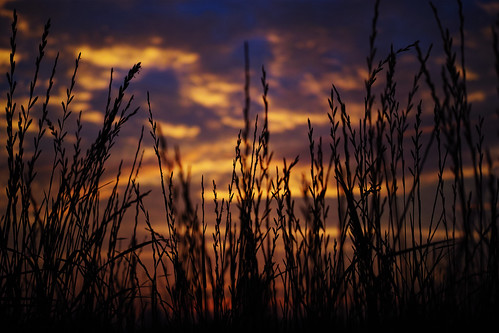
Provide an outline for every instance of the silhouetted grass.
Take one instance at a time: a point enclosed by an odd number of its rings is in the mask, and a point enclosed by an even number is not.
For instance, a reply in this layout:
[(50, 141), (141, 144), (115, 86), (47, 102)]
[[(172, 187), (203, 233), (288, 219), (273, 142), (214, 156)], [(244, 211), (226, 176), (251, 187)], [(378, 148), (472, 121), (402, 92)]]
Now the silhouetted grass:
[[(249, 68), (248, 47), (245, 43), (245, 102), (243, 112), (245, 126), (238, 135), (228, 196), (220, 199), (215, 181), (209, 186), (214, 195), (213, 214), (205, 214), (205, 182), (202, 178), (200, 202), (192, 199), (190, 176), (182, 166), (179, 150), (171, 160), (147, 96), (150, 131), (158, 164), (165, 228), (153, 224), (144, 199), (150, 192), (141, 190), (137, 180), (142, 160), (143, 128), (131, 168), (124, 184), (120, 163), (109, 193), (101, 193), (106, 166), (121, 128), (139, 111), (132, 107), (133, 97), (125, 97), (129, 85), (140, 68), (140, 63), (130, 68), (112, 104), (112, 70), (103, 125), (94, 142), (85, 150), (81, 143), (81, 113), (76, 116), (75, 144), (68, 147), (66, 123), (74, 118), (70, 110), (80, 56), (75, 60), (75, 69), (58, 120), (47, 111), (58, 59), (57, 55), (41, 107), (35, 92), (51, 22), (45, 25), (26, 106), (15, 103), (17, 13), (13, 15), (10, 66), (5, 114), (7, 178), (5, 206), (0, 223), (0, 317), (5, 326), (16, 330), (45, 329), (103, 329), (121, 331), (212, 328), (223, 331), (295, 331), (324, 328), (352, 331), (378, 328), (419, 330), (442, 329), (497, 325), (499, 278), (497, 217), (499, 185), (493, 170), (494, 157), (488, 151), (483, 132), (484, 117), (474, 115), (467, 97), (463, 5), (458, 1), (460, 33), (457, 49), (432, 4), (446, 59), (437, 82), (428, 66), (432, 47), (424, 51), (417, 41), (397, 51), (392, 48), (377, 62), (378, 1), (375, 6), (365, 84), (364, 115), (352, 120), (338, 90), (333, 83), (329, 104), (330, 134), (326, 146), (308, 121), (310, 175), (304, 177), (301, 196), (291, 192), (290, 181), (299, 158), (274, 163), (268, 127), (268, 76), (262, 67), (264, 118), (250, 123)], [(399, 55), (412, 52), (420, 63), (404, 100), (400, 99), (396, 77)], [(34, 193), (43, 139), (53, 143), (51, 174), (41, 194)], [(499, 77), (498, 25), (492, 28), (497, 73)], [(434, 184), (425, 183), (423, 177), (427, 170), (436, 172)], [(122, 234), (123, 223), (133, 223), (133, 234)], [(138, 229), (147, 229), (147, 239), (138, 240)], [(33, 139), (27, 131), (38, 122)], [(421, 90), (429, 91), (430, 98), (423, 100)], [(215, 227), (212, 235), (206, 232), (209, 225)], [(140, 252), (150, 248), (150, 256)]]

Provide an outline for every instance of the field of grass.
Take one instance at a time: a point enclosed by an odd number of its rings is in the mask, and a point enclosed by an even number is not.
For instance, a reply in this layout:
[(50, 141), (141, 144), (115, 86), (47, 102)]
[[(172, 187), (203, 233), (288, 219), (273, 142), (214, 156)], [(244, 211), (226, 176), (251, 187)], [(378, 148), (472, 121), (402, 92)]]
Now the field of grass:
[[(300, 194), (289, 190), (294, 168), (302, 160), (297, 157), (274, 162), (268, 127), (268, 75), (262, 67), (263, 115), (249, 120), (249, 76), (247, 44), (245, 98), (243, 112), (245, 124), (235, 141), (232, 178), (227, 197), (219, 197), (216, 183), (203, 181), (201, 197), (192, 194), (190, 181), (178, 157), (171, 163), (165, 152), (162, 134), (149, 103), (149, 128), (141, 131), (131, 170), (124, 174), (120, 165), (111, 184), (105, 184), (104, 177), (121, 129), (139, 111), (126, 91), (141, 68), (140, 62), (132, 67), (115, 93), (111, 79), (103, 124), (93, 144), (83, 147), (81, 115), (70, 112), (79, 61), (78, 56), (60, 118), (47, 112), (57, 61), (44, 96), (36, 96), (38, 74), (43, 62), (50, 24), (44, 30), (26, 104), (16, 103), (16, 51), (17, 13), (13, 13), (10, 66), (2, 137), (7, 159), (2, 175), (6, 185), (0, 220), (0, 323), (11, 330), (61, 329), (127, 331), (216, 329), (222, 331), (298, 331), (328, 327), (332, 330), (364, 331), (368, 329), (449, 330), (498, 324), (499, 303), (498, 178), (494, 170), (498, 158), (490, 152), (483, 130), (484, 123), (498, 119), (485, 119), (468, 101), (462, 4), (459, 0), (460, 34), (455, 43), (434, 10), (446, 58), (440, 72), (430, 72), (431, 49), (424, 49), (416, 42), (380, 56), (376, 46), (378, 2), (374, 11), (365, 85), (364, 116), (353, 120), (333, 81), (329, 103), (330, 136), (317, 138), (309, 121), (309, 171)], [(143, 154), (143, 137), (152, 136), (162, 193), (164, 220), (161, 230), (152, 222), (145, 198), (151, 194), (138, 183)], [(398, 58), (407, 53), (415, 54), (420, 62), (409, 91), (401, 97), (397, 86)], [(40, 190), (37, 169), (51, 160), (48, 186)], [(498, 25), (492, 28), (497, 73), (499, 77)], [(75, 140), (67, 141), (69, 122), (76, 123)], [(207, 191), (214, 193), (214, 202), (204, 202)], [(125, 223), (134, 225), (130, 234), (123, 233)], [(422, 178), (434, 169), (433, 183)], [(51, 142), (49, 152), (42, 150), (43, 142)]]

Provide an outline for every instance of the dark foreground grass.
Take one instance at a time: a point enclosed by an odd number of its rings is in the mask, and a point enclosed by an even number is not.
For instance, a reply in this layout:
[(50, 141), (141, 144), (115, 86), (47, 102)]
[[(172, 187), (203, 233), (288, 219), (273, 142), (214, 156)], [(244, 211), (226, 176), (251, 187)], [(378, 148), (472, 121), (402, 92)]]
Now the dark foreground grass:
[[(149, 103), (149, 130), (157, 158), (164, 208), (164, 234), (152, 222), (144, 199), (149, 193), (142, 190), (137, 180), (142, 160), (143, 129), (130, 172), (123, 176), (120, 164), (110, 191), (103, 194), (105, 168), (121, 128), (138, 112), (126, 92), (141, 63), (132, 67), (112, 101), (112, 71), (104, 122), (94, 142), (83, 148), (81, 114), (70, 113), (79, 60), (78, 56), (60, 116), (55, 120), (48, 108), (58, 56), (44, 97), (35, 96), (37, 78), (44, 56), (50, 24), (45, 27), (26, 106), (15, 104), (16, 12), (12, 25), (10, 68), (5, 113), (6, 185), (0, 229), (0, 325), (16, 330), (61, 329), (127, 331), (215, 329), (221, 331), (297, 331), (324, 328), (348, 331), (364, 331), (375, 328), (414, 330), (450, 330), (498, 324), (499, 299), (498, 234), (498, 178), (492, 171), (497, 157), (491, 156), (483, 136), (484, 117), (475, 115), (468, 100), (464, 55), (464, 36), (462, 4), (458, 2), (461, 27), (457, 49), (433, 6), (446, 58), (436, 81), (429, 69), (430, 49), (422, 50), (417, 42), (399, 50), (392, 49), (379, 61), (375, 47), (378, 7), (376, 3), (367, 65), (369, 75), (365, 82), (365, 111), (362, 118), (353, 120), (333, 83), (329, 103), (330, 137), (316, 139), (312, 124), (308, 123), (310, 174), (304, 179), (302, 196), (291, 195), (290, 182), (298, 158), (275, 163), (269, 142), (267, 89), (266, 70), (262, 70), (264, 114), (252, 124), (249, 118), (249, 65), (247, 47), (244, 116), (245, 124), (236, 141), (232, 177), (226, 198), (219, 198), (216, 183), (202, 184), (201, 201), (191, 199), (189, 175), (185, 174), (177, 153), (175, 174), (163, 145), (163, 139)], [(399, 55), (412, 52), (420, 61), (406, 98), (401, 100), (395, 76)], [(53, 143), (51, 174), (43, 191), (36, 190), (43, 140)], [(67, 122), (76, 120), (75, 143), (67, 145)], [(213, 212), (205, 214), (205, 190), (214, 192)], [(423, 182), (424, 171), (435, 170), (434, 184)], [(499, 76), (499, 49), (495, 27), (493, 44)], [(132, 234), (123, 234), (123, 223), (133, 223)], [(149, 236), (141, 241), (138, 235), (145, 227)], [(207, 234), (207, 226), (213, 226), (215, 232)]]

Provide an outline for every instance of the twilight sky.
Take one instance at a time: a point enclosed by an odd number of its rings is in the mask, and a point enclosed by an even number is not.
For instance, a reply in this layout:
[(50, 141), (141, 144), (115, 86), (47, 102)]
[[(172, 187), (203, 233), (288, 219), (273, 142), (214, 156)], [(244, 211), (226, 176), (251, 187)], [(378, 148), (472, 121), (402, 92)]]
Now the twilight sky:
[[(115, 156), (132, 161), (141, 126), (147, 126), (146, 91), (150, 92), (152, 109), (166, 136), (170, 147), (179, 146), (185, 166), (190, 166), (193, 184), (199, 184), (203, 173), (207, 184), (216, 179), (220, 190), (225, 189), (230, 175), (237, 134), (243, 125), (242, 109), (244, 104), (244, 40), (249, 42), (251, 74), (251, 120), (262, 111), (261, 66), (265, 65), (269, 86), (269, 121), (271, 149), (275, 151), (274, 161), (280, 162), (284, 156), (290, 159), (299, 154), (302, 161), (298, 173), (307, 171), (307, 117), (312, 121), (316, 135), (322, 135), (326, 143), (330, 125), (327, 116), (331, 84), (335, 84), (354, 119), (363, 111), (364, 81), (367, 76), (366, 56), (368, 52), (374, 1), (346, 0), (306, 0), (198, 1), (81, 0), (0, 1), (0, 73), (8, 70), (10, 26), (13, 8), (17, 9), (19, 18), (17, 44), (17, 101), (24, 104), (33, 71), (37, 48), (46, 20), (51, 19), (48, 52), (43, 64), (38, 93), (43, 96), (56, 52), (60, 54), (52, 100), (54, 114), (60, 112), (78, 52), (81, 56), (72, 108), (75, 113), (83, 110), (83, 127), (88, 143), (94, 138), (103, 120), (110, 70), (114, 68), (115, 90), (133, 64), (142, 61), (142, 71), (132, 82), (131, 91), (135, 96), (135, 105), (142, 108), (124, 129), (114, 150)], [(491, 120), (498, 104), (490, 28), (499, 12), (499, 1), (464, 1), (465, 25), (470, 100), (474, 110)], [(436, 71), (442, 63), (442, 48), (437, 25), (428, 1), (385, 0), (381, 2), (378, 26), (377, 60), (388, 54), (391, 44), (397, 49), (419, 40), (423, 50), (435, 43), (429, 63)], [(399, 58), (398, 87), (403, 101), (418, 66), (414, 50)], [(458, 7), (456, 1), (436, 0), (435, 4), (444, 23), (458, 41)], [(149, 136), (147, 137), (141, 184), (153, 187), (158, 184), (158, 174)], [(486, 121), (492, 143), (497, 141), (494, 122)], [(4, 104), (7, 82), (3, 75), (0, 84)], [(5, 138), (4, 125), (0, 137)]]

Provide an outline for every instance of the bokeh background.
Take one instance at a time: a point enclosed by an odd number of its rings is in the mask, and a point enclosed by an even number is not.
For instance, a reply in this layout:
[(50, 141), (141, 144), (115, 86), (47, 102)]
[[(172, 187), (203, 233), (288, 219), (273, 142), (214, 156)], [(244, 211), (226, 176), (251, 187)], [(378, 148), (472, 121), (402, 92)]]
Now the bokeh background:
[[(316, 137), (322, 136), (327, 147), (329, 130), (328, 105), (332, 84), (337, 87), (353, 120), (358, 119), (364, 110), (365, 82), (368, 74), (366, 62), (374, 5), (372, 1), (331, 0), (231, 1), (180, 1), (98, 0), (78, 1), (0, 1), (0, 73), (8, 72), (12, 15), (15, 8), (19, 16), (16, 60), (17, 104), (26, 103), (41, 34), (46, 20), (51, 19), (49, 42), (35, 93), (43, 97), (57, 52), (59, 57), (49, 116), (55, 118), (62, 113), (61, 102), (65, 100), (76, 57), (81, 52), (70, 124), (74, 124), (77, 112), (82, 111), (83, 144), (87, 146), (94, 140), (103, 122), (111, 71), (113, 67), (113, 98), (124, 77), (133, 64), (141, 61), (142, 69), (128, 91), (135, 96), (134, 105), (140, 107), (138, 114), (125, 126), (113, 151), (109, 171), (123, 159), (125, 168), (129, 167), (134, 155), (141, 128), (145, 125), (144, 157), (140, 179), (142, 188), (159, 192), (159, 174), (148, 131), (146, 93), (150, 93), (151, 107), (167, 141), (169, 156), (173, 157), (173, 147), (179, 147), (184, 168), (190, 172), (194, 196), (198, 196), (202, 175), (208, 188), (214, 179), (222, 196), (230, 180), (237, 136), (243, 126), (244, 88), (244, 42), (248, 41), (251, 79), (250, 92), (251, 98), (250, 121), (263, 112), (261, 76), (264, 65), (269, 85), (269, 115), (270, 145), (275, 154), (274, 161), (301, 156), (295, 171), (295, 189), (299, 193), (301, 175), (308, 172), (307, 118), (311, 120)], [(498, 153), (496, 121), (497, 89), (491, 29), (499, 12), (499, 2), (482, 0), (464, 1), (467, 75), (469, 100), (473, 105), (472, 112), (484, 115), (486, 139), (493, 153)], [(378, 25), (376, 62), (387, 56), (391, 48), (399, 49), (417, 41), (423, 50), (433, 47), (428, 65), (438, 79), (439, 68), (444, 60), (440, 35), (431, 6), (425, 1), (386, 1), (381, 1)], [(400, 56), (397, 66), (398, 94), (404, 100), (419, 65), (414, 50)], [(459, 43), (459, 19), (457, 2), (444, 0), (434, 2), (443, 23)], [(0, 83), (2, 103), (6, 103), (7, 82), (4, 75)], [(51, 165), (52, 159), (42, 154), (39, 173), (43, 175), (43, 164)], [(436, 179), (435, 171), (429, 166), (425, 180), (430, 183)], [(431, 107), (424, 109), (427, 126), (431, 126), (432, 111)], [(159, 196), (153, 194), (151, 210), (155, 209)], [(67, 139), (69, 150), (74, 131), (70, 130)], [(43, 150), (51, 152), (51, 141), (47, 140)], [(6, 135), (4, 124), (0, 132), (2, 143)], [(0, 162), (4, 163), (6, 152), (0, 150)], [(427, 92), (422, 92), (420, 98), (428, 98)], [(43, 189), (43, 176), (39, 180)]]

